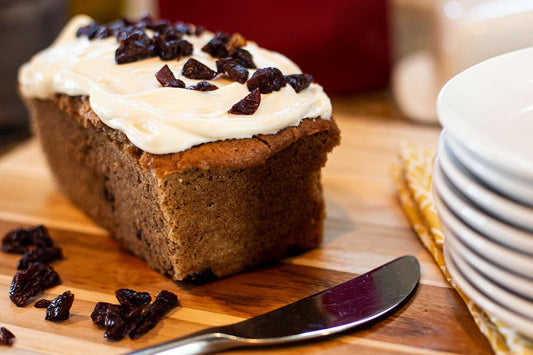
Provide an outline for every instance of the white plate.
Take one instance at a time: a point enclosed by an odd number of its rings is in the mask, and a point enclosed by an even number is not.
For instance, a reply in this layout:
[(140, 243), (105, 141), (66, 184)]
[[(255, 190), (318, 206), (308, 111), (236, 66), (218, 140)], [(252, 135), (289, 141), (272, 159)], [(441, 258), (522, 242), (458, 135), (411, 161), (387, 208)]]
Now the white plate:
[(533, 208), (522, 205), (499, 195), (483, 185), (457, 160), (449, 150), (446, 144), (446, 136), (444, 131), (440, 136), (439, 144), (438, 157), (440, 165), (446, 176), (452, 184), (468, 198), (483, 209), (493, 215), (505, 221), (514, 224), (519, 227), (533, 231)]
[(481, 157), (504, 170), (533, 181), (533, 141), (531, 135), (533, 131), (533, 64), (533, 46), (490, 59), (467, 69), (450, 80), (442, 89), (437, 100), (437, 111), (439, 119), (443, 126), (464, 145)]
[(515, 294), (498, 285), (482, 274), (476, 268), (465, 260), (453, 249), (453, 244), (448, 244), (448, 250), (454, 261), (454, 263), (461, 273), (470, 283), (474, 287), (486, 295), (490, 295), (491, 298), (508, 309), (518, 314), (530, 319), (533, 327), (533, 302)]
[(506, 224), (492, 217), (481, 211), (474, 206), (455, 188), (447, 181), (442, 172), (440, 167), (437, 163), (434, 170), (433, 184), (446, 204), (465, 223), (485, 236), (501, 244), (525, 253), (527, 253), (533, 257), (533, 234)]
[(480, 307), (492, 315), (516, 330), (525, 336), (533, 339), (533, 320), (524, 317), (509, 310), (478, 290), (473, 286), (471, 284), (459, 270), (450, 254), (445, 243), (444, 256), (448, 271), (459, 288), (475, 303)]
[(498, 244), (472, 230), (457, 218), (448, 208), (441, 199), (436, 189), (433, 189), (433, 199), (438, 213), (442, 228), (446, 238), (452, 238), (456, 237), (461, 242), (479, 255), (493, 263), (530, 280), (533, 280), (533, 257), (518, 252)]
[(487, 278), (506, 288), (515, 292), (521, 296), (526, 298), (533, 302), (533, 281), (508, 271), (502, 268), (498, 265), (486, 260), (471, 250), (458, 239), (451, 231), (447, 230), (445, 243), (453, 250), (452, 254), (456, 254), (473, 266)]
[(491, 166), (489, 162), (485, 162), (482, 158), (476, 156), (458, 143), (456, 139), (447, 132), (446, 132), (444, 140), (456, 158), (474, 174), (479, 179), (503, 195), (527, 205), (533, 206), (533, 183), (517, 177), (512, 176)]

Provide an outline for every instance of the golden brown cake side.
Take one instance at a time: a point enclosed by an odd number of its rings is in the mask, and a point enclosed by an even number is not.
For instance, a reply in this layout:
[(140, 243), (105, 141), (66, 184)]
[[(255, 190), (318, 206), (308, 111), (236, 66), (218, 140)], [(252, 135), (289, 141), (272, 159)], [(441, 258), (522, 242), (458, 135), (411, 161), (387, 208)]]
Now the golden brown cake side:
[(280, 259), (289, 253), (317, 247), (322, 239), (324, 208), (319, 171), (326, 161), (326, 154), (340, 141), (339, 130), (333, 120), (305, 119), (296, 127), (289, 127), (273, 135), (263, 135), (248, 139), (237, 139), (203, 144), (180, 153), (157, 155), (146, 153), (132, 145), (123, 133), (103, 125), (91, 109), (86, 98), (79, 97), (58, 96), (53, 100), (26, 100), (49, 163), (60, 187), (71, 200), (133, 253), (147, 260), (150, 266), (179, 280), (199, 275), (209, 271), (220, 277), (244, 270), (266, 261)]

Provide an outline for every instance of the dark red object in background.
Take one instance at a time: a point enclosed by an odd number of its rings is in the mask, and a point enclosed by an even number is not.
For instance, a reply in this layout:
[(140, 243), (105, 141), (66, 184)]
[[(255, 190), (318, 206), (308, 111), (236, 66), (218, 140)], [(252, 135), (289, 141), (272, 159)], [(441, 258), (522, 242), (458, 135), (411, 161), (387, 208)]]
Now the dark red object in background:
[(347, 94), (384, 88), (388, 84), (390, 69), (386, 0), (311, 0), (253, 1), (236, 0), (230, 1), (187, 1), (159, 0), (161, 17), (174, 21), (179, 20), (203, 26), (212, 31), (239, 32), (246, 38), (256, 42), (263, 47), (283, 53), (297, 63), (303, 71), (312, 74), (317, 82), (324, 86), (328, 94)]

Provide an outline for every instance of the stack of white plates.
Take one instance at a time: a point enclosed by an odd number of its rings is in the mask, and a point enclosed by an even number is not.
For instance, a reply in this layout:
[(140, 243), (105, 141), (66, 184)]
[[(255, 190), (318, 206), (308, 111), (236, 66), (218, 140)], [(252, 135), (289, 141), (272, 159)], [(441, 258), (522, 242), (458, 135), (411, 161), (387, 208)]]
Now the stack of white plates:
[(523, 335), (533, 339), (533, 48), (528, 48), (488, 60), (465, 71), (451, 80), (442, 90), (437, 103), (439, 119), (445, 129), (441, 136), (434, 172), (433, 195), (445, 236), (445, 258), (451, 275), (459, 287), (476, 304)]

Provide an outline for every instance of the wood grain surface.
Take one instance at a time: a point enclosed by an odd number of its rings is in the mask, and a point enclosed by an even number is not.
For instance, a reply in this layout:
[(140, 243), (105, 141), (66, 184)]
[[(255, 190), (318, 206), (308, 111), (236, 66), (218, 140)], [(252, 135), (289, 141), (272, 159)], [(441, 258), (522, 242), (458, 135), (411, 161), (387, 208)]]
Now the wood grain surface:
[[(201, 285), (174, 282), (152, 270), (142, 261), (125, 251), (102, 230), (79, 211), (60, 193), (54, 184), (37, 142), (33, 140), (22, 145), (0, 158), (0, 236), (18, 226), (31, 226), (42, 223), (49, 227), (52, 236), (63, 249), (66, 259), (54, 264), (63, 281), (61, 285), (48, 290), (42, 297), (51, 298), (66, 290), (71, 290), (76, 296), (69, 320), (58, 324), (44, 320), (44, 310), (32, 307), (18, 308), (9, 300), (7, 293), (19, 256), (0, 253), (0, 326), (5, 326), (18, 337), (12, 348), (1, 347), (0, 351), (31, 353), (68, 354), (122, 353), (212, 326), (232, 323), (269, 311), (347, 280), (402, 255), (413, 254), (419, 259), (422, 269), (421, 283), (414, 296), (403, 308), (381, 322), (322, 341), (309, 342), (295, 346), (228, 352), (237, 354), (260, 353), (279, 354), (491, 354), (491, 349), (477, 328), (457, 294), (449, 286), (410, 228), (397, 202), (389, 171), (403, 141), (412, 141), (435, 148), (439, 130), (435, 127), (419, 126), (397, 119), (387, 119), (379, 108), (362, 113), (345, 103), (338, 103), (335, 114), (342, 132), (342, 143), (331, 156), (323, 173), (324, 190), (327, 204), (327, 219), (325, 225), (325, 242), (321, 248), (245, 273)], [(90, 314), (97, 301), (115, 302), (114, 290), (125, 287), (150, 292), (153, 296), (163, 288), (178, 294), (181, 306), (170, 313), (154, 330), (135, 341), (108, 342), (103, 337), (103, 331), (91, 323)]]

